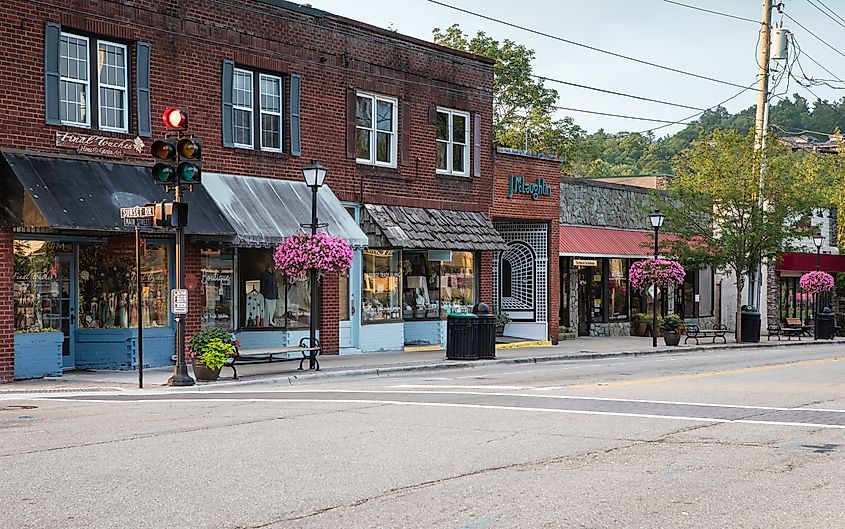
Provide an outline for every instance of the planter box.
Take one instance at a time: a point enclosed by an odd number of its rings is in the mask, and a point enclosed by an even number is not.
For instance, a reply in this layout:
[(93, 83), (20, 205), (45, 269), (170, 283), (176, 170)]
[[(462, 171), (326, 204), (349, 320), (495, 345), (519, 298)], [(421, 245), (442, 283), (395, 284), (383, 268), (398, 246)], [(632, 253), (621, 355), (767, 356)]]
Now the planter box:
[(64, 336), (62, 332), (42, 332), (40, 333), (15, 333), (14, 338), (14, 379), (23, 379), (41, 378), (45, 376), (62, 376), (62, 347)]

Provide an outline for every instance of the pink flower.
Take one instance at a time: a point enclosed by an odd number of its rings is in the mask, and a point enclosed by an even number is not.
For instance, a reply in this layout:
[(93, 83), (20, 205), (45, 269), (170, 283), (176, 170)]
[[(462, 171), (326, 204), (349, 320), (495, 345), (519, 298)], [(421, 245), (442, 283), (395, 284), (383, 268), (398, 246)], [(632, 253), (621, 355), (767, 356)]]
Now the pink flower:
[(812, 294), (818, 294), (824, 292), (833, 290), (834, 286), (834, 278), (828, 273), (821, 271), (813, 271), (802, 275), (799, 281), (800, 287), (806, 292)]
[(662, 285), (679, 285), (683, 283), (686, 274), (682, 265), (676, 261), (659, 259), (651, 259), (634, 262), (631, 266), (629, 272), (629, 278), (633, 287), (639, 290), (644, 290), (655, 284)]
[(320, 233), (314, 235), (306, 234), (290, 236), (278, 246), (274, 254), (274, 260), (276, 267), (291, 281), (296, 281), (303, 277), (312, 268), (325, 272), (345, 274), (351, 266), (354, 252), (350, 245), (344, 240)]

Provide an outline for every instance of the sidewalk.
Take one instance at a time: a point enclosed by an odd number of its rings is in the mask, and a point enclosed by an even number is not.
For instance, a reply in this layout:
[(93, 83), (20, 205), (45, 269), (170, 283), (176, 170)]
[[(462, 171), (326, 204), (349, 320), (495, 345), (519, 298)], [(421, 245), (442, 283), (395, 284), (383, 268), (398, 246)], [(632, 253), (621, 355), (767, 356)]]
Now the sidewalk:
[[(679, 354), (717, 348), (744, 349), (748, 348), (800, 346), (811, 347), (845, 342), (845, 339), (815, 341), (808, 339), (801, 341), (764, 341), (757, 343), (682, 344), (677, 347), (666, 347), (659, 342), (658, 348), (653, 348), (651, 338), (634, 337), (600, 338), (583, 337), (575, 340), (566, 340), (556, 346), (497, 349), (495, 360), (466, 361), (445, 359), (445, 351), (390, 352), (319, 356), (321, 371), (298, 371), (299, 359), (237, 364), (239, 380), (232, 380), (232, 369), (223, 368), (219, 381), (208, 383), (200, 383), (192, 388), (198, 390), (233, 389), (240, 386), (259, 384), (280, 384), (289, 385), (299, 381), (340, 377), (384, 375), (404, 372), (463, 369), (493, 364), (538, 363), (542, 362), (656, 354)], [(0, 387), (0, 395), (10, 393), (125, 390), (138, 388), (138, 371), (97, 371), (79, 370), (67, 372), (61, 377), (19, 381)], [(144, 389), (162, 389), (173, 372), (173, 367), (144, 369)], [(175, 391), (183, 391), (188, 388), (170, 388)]]

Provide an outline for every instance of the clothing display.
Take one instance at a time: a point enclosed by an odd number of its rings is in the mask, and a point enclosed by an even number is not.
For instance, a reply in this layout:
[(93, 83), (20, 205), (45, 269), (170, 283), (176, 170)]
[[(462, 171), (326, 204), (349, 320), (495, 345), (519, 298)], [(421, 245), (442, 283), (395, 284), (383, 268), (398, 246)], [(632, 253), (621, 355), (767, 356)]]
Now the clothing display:
[(264, 302), (265, 325), (270, 326), (276, 326), (275, 318), (277, 299), (269, 299), (265, 297)]
[(259, 291), (252, 289), (246, 296), (246, 325), (250, 327), (254, 327), (258, 325), (264, 317), (264, 297)]
[(276, 300), (279, 296), (279, 290), (275, 274), (271, 269), (265, 268), (260, 281), (260, 292), (265, 300)]

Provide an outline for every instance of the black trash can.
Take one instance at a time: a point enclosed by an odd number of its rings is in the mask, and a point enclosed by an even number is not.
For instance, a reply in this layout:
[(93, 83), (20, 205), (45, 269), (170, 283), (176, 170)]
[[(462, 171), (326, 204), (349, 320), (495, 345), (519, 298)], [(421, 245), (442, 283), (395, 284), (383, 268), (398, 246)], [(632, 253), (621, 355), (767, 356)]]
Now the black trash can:
[(817, 339), (826, 339), (831, 340), (834, 338), (835, 316), (829, 307), (826, 307), (823, 312), (819, 313), (817, 317), (816, 326), (817, 329), (816, 334)]
[(496, 318), (490, 310), (488, 305), (484, 303), (480, 303), (473, 308), (473, 313), (477, 315), (478, 319), (477, 328), (477, 354), (479, 359), (495, 359), (496, 323)]
[(450, 314), (447, 319), (447, 337), (446, 358), (453, 360), (478, 360), (477, 336), (478, 318), (475, 314)]
[(741, 342), (760, 342), (760, 333), (761, 317), (759, 312), (752, 306), (742, 306), (741, 317)]

